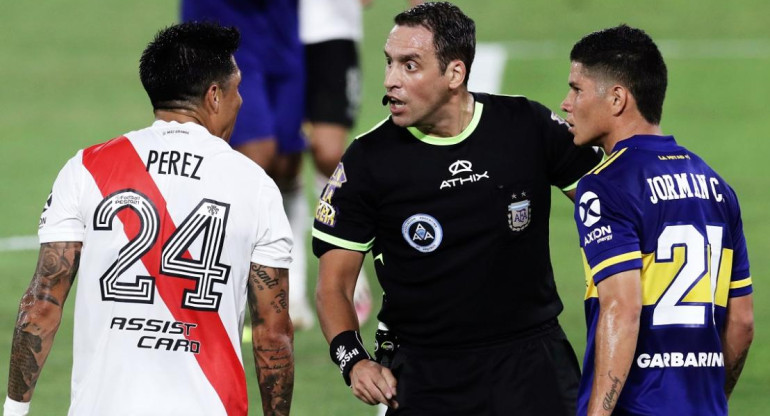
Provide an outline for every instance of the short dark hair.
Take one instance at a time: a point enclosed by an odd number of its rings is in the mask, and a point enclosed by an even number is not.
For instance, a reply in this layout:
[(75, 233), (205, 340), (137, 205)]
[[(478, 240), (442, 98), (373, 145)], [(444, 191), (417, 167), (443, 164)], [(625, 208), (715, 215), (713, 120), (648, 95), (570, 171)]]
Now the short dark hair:
[(224, 27), (214, 23), (187, 22), (171, 26), (159, 31), (142, 53), (139, 70), (141, 81), (155, 110), (177, 108), (184, 103), (198, 104), (211, 84), (216, 83), (224, 86), (228, 80), (236, 71), (233, 54), (240, 44), (240, 32), (234, 27)]
[(465, 84), (467, 84), (475, 52), (476, 41), (475, 34), (475, 23), (456, 6), (448, 2), (428, 2), (416, 6), (397, 15), (393, 21), (399, 26), (422, 26), (432, 32), (434, 45), (442, 74), (452, 60), (459, 59), (465, 64), (466, 70)]
[(667, 69), (659, 49), (650, 37), (643, 30), (622, 25), (594, 32), (584, 37), (574, 45), (570, 55), (570, 61), (581, 63), (593, 77), (606, 77), (620, 83), (630, 90), (636, 101), (640, 112), (647, 121), (653, 124), (660, 124), (667, 85)]

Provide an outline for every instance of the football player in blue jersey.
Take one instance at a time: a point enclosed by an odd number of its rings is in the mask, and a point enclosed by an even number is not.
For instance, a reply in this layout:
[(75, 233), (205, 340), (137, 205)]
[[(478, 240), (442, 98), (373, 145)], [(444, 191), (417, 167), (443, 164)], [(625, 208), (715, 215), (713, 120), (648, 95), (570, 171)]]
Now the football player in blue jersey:
[(573, 47), (570, 57), (569, 91), (562, 105), (576, 144), (601, 146), (609, 157), (579, 181), (576, 198), (575, 216), (586, 268), (586, 297), (587, 345), (578, 402), (578, 415), (727, 415), (727, 401), (743, 368), (753, 336), (752, 286), (739, 206), (733, 188), (701, 159), (662, 133), (660, 123), (667, 82), (667, 68), (656, 45), (644, 31), (623, 25), (588, 34)]

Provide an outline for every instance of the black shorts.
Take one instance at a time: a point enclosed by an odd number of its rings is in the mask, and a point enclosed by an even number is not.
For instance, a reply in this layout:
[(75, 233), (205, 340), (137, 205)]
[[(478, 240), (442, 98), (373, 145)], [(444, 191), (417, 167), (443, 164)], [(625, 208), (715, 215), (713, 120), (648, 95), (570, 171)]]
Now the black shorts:
[(398, 410), (388, 409), (387, 416), (438, 415), (446, 416), (493, 415), (526, 415), (549, 416), (574, 415), (580, 374), (577, 358), (562, 329), (557, 323), (548, 326), (535, 335), (487, 347), (456, 350), (429, 350), (402, 346), (395, 356), (391, 368), (398, 381), (396, 399), (399, 404)]
[(333, 40), (305, 45), (306, 71), (306, 119), (312, 122), (325, 122), (352, 127), (358, 114), (361, 90), (361, 79), (357, 46), (353, 40)]

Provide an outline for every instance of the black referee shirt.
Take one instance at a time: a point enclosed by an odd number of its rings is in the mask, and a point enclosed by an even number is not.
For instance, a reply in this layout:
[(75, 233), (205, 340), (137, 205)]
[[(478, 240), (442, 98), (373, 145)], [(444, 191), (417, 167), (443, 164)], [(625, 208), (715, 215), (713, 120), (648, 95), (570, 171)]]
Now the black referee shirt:
[(514, 338), (517, 334), (557, 316), (563, 307), (556, 291), (549, 251), (550, 186), (567, 188), (598, 163), (602, 157), (594, 148), (575, 148), (565, 122), (545, 107), (525, 98), (474, 93), (475, 109), (471, 123), (460, 135), (450, 138), (428, 137), (414, 128), (397, 127), (389, 118), (351, 143), (318, 202), (313, 229), (313, 250), (317, 257), (334, 247), (372, 253), (377, 276), (386, 296), (379, 316), (406, 344), (443, 348), (478, 346)]

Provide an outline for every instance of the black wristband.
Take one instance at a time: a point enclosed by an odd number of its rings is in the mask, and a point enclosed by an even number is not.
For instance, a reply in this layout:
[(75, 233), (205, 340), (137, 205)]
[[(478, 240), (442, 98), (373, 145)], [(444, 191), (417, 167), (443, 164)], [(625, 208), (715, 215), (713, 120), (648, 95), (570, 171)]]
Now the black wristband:
[(349, 330), (340, 333), (331, 340), (330, 347), (330, 355), (333, 362), (338, 366), (346, 384), (350, 386), (351, 382), (349, 374), (353, 366), (359, 361), (366, 359), (372, 359), (364, 347), (359, 332), (353, 330)]

